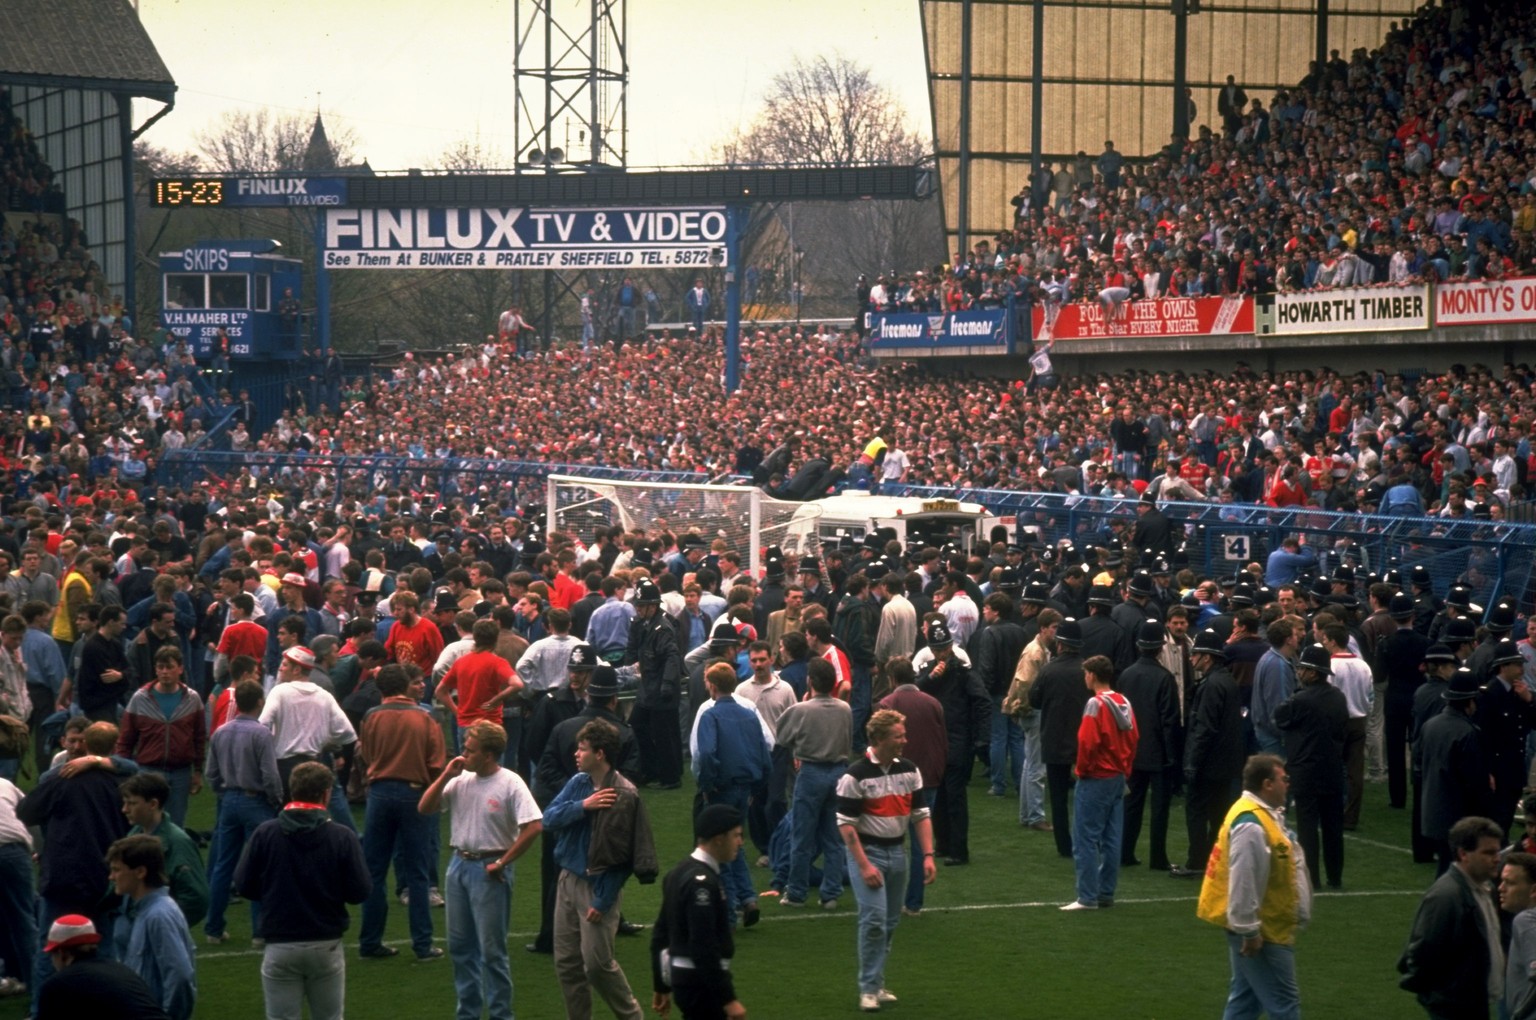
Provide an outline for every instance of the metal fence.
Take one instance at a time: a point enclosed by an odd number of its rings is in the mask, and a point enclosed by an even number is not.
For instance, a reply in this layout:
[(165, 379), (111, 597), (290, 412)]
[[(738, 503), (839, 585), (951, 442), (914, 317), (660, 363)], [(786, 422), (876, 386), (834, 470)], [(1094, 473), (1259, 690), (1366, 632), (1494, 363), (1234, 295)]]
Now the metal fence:
[[(1163, 511), (1185, 530), (1184, 548), (1190, 570), (1209, 576), (1233, 573), (1256, 561), (1262, 565), (1287, 536), (1302, 537), (1319, 555), (1319, 569), (1327, 571), (1343, 562), (1374, 573), (1425, 565), (1440, 596), (1455, 582), (1469, 585), (1475, 602), (1486, 607), (1507, 595), (1523, 609), (1530, 605), (1536, 560), (1536, 524), (1512, 522), (1331, 512), (1309, 508), (1274, 508), (1255, 504), (1163, 503)], [(511, 498), (520, 503), (543, 503), (547, 476), (564, 474), (614, 480), (696, 483), (722, 480), (688, 472), (636, 470), (605, 466), (490, 459), (320, 455), (182, 450), (167, 454), (160, 464), (160, 482), (174, 487), (233, 481), (244, 470), (280, 489), (309, 488), (320, 478), (327, 501), (355, 498), (365, 502), (390, 489), (472, 502)], [(1136, 501), (1040, 492), (885, 485), (884, 494), (957, 499), (982, 504), (993, 514), (1036, 529), (1042, 541), (1053, 543), (1066, 539), (1085, 546), (1128, 541), (1136, 520)]]
[[(1508, 595), (1523, 609), (1530, 603), (1536, 556), (1536, 525), (1512, 522), (1331, 512), (1310, 508), (1275, 508), (1264, 505), (1166, 502), (1160, 508), (1185, 531), (1184, 547), (1190, 569), (1211, 576), (1231, 574), (1253, 562), (1263, 564), (1287, 535), (1302, 538), (1319, 556), (1319, 569), (1328, 571), (1343, 562), (1379, 574), (1395, 567), (1404, 571), (1419, 563), (1428, 568), (1436, 593), (1443, 596), (1453, 583), (1469, 585), (1474, 602), (1485, 607)], [(1135, 500), (982, 489), (886, 486), (881, 491), (896, 495), (953, 498), (980, 503), (999, 516), (1012, 516), (1020, 526), (1034, 526), (1046, 543), (1069, 539), (1078, 544), (1103, 544), (1110, 540), (1128, 541), (1137, 518)]]

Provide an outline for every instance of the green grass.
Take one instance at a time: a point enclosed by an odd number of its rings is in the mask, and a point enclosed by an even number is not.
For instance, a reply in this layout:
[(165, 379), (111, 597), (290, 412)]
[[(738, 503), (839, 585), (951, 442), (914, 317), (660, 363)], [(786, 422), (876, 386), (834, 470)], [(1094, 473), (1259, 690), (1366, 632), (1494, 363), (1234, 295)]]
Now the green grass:
[[(1019, 829), (1016, 800), (989, 798), (980, 774), (971, 790), (972, 865), (940, 869), (922, 916), (901, 920), (886, 979), (902, 1000), (886, 1014), (931, 1020), (968, 1017), (1162, 1018), (1219, 1017), (1229, 977), (1222, 932), (1194, 918), (1198, 882), (1173, 879), (1144, 867), (1123, 871), (1115, 910), (1063, 915), (1054, 908), (1072, 898), (1072, 865), (1056, 855), (1051, 835)], [(1413, 998), (1396, 987), (1395, 962), (1404, 942), (1418, 898), (1434, 877), (1431, 866), (1415, 866), (1406, 850), (1408, 814), (1387, 808), (1385, 785), (1370, 785), (1360, 831), (1347, 839), (1343, 893), (1317, 895), (1312, 924), (1298, 940), (1297, 965), (1307, 1020), (1418, 1016)], [(784, 910), (766, 899), (762, 924), (737, 936), (737, 990), (753, 1018), (816, 1018), (856, 1014), (854, 904), (846, 891), (836, 912)], [(455, 1005), (450, 962), (417, 963), (409, 953), (404, 908), (391, 902), (388, 938), (406, 951), (389, 961), (356, 958), (357, 909), (349, 935), (347, 1011), (352, 1018), (450, 1016)], [(229, 911), (231, 942), (218, 948), (199, 944), (199, 1017), (239, 1020), (263, 1017), (257, 951), (247, 948), (249, 913), (239, 904)], [(517, 865), (511, 953), (517, 1012), (526, 1020), (564, 1016), (550, 957), (528, 955), (522, 948), (537, 927), (537, 854)], [(690, 789), (647, 794), (664, 870), (690, 850)], [(619, 958), (649, 1016), (648, 933), (618, 941)], [(625, 891), (625, 915), (649, 924), (657, 911), (659, 888), (630, 882)], [(1170, 848), (1176, 859), (1184, 849), (1182, 803), (1175, 801)], [(191, 827), (211, 827), (212, 799), (194, 797)], [(0, 1020), (26, 1015), (25, 1002), (0, 1001)], [(443, 912), (434, 911), (438, 944), (444, 937)], [(767, 888), (767, 871), (752, 869), (759, 888)]]

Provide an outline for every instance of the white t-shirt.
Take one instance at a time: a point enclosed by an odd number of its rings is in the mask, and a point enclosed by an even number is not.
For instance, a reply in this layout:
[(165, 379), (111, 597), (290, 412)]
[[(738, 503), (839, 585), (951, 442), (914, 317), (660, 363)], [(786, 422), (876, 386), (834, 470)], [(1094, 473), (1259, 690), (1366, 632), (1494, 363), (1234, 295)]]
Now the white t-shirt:
[(902, 449), (888, 449), (882, 464), (882, 478), (886, 481), (895, 481), (900, 479), (910, 466), (909, 458)]
[(522, 826), (542, 818), (542, 813), (525, 782), (517, 773), (501, 768), (490, 776), (483, 777), (467, 771), (449, 781), (445, 786), (442, 797), (444, 804), (451, 809), (451, 845), (461, 850), (472, 852), (507, 849), (515, 843)]

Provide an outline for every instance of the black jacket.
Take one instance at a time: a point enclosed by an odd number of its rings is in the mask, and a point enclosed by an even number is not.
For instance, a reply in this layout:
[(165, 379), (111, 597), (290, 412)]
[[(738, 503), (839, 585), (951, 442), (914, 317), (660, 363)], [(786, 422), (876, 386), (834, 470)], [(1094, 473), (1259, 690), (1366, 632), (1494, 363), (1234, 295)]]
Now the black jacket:
[(1421, 1005), (1435, 1017), (1488, 1017), (1489, 940), (1483, 913), (1476, 900), (1473, 885), (1458, 867), (1452, 867), (1431, 886), (1418, 907), (1407, 946), (1397, 964), (1401, 988), (1413, 992)]
[(989, 739), (991, 702), (978, 677), (955, 656), (950, 656), (942, 676), (934, 677), (932, 672), (939, 660), (927, 663), (916, 677), (916, 686), (939, 702), (943, 709), (948, 741), (948, 767), (962, 765), (978, 746), (984, 745)]
[(1400, 628), (1382, 639), (1378, 644), (1376, 658), (1379, 669), (1377, 676), (1384, 679), (1387, 685), (1385, 696), (1391, 702), (1411, 703), (1417, 690), (1424, 683), (1425, 675), (1420, 668), (1430, 643), (1428, 638), (1410, 628)]
[(973, 666), (972, 671), (980, 680), (988, 695), (996, 697), (1006, 694), (1022, 651), (1029, 640), (1024, 627), (1011, 621), (1000, 621), (995, 624), (985, 625), (973, 635), (971, 655)]
[(1083, 637), (1082, 656), (1085, 660), (1095, 655), (1102, 655), (1110, 659), (1117, 671), (1127, 668), (1135, 660), (1134, 639), (1108, 615), (1095, 615), (1079, 621)]
[(362, 904), (373, 887), (358, 835), (350, 828), (331, 821), (327, 811), (287, 808), (275, 819), (261, 824), (248, 840), (234, 873), (234, 887), (243, 897), (264, 903), (256, 936), (271, 942), (319, 941), (339, 938), (348, 929), (350, 918), (345, 904)]
[(1488, 779), (1490, 771), (1484, 750), (1484, 742), (1473, 720), (1464, 713), (1458, 703), (1451, 703), (1424, 725), (1414, 746), (1414, 766), (1421, 775), (1422, 804), (1420, 834), (1432, 840), (1444, 841), (1455, 822), (1471, 815), (1488, 816), (1491, 798)]
[(676, 705), (680, 694), (682, 675), (682, 656), (677, 643), (676, 632), (665, 612), (659, 608), (648, 620), (638, 616), (631, 622), (626, 663), (637, 663), (640, 669), (640, 680), (635, 703), (637, 707), (650, 709)]
[[(692, 989), (713, 990), (721, 1003), (728, 1003), (736, 998), (731, 973), (725, 967), (734, 955), (734, 941), (728, 918), (729, 912), (724, 889), (714, 869), (690, 856), (674, 867), (663, 880), (662, 904), (653, 929), (651, 944), (653, 987), (656, 992), (667, 993), (676, 985), (685, 985)], [(669, 981), (665, 979), (660, 965), (663, 949), (669, 953), (673, 962)], [(692, 966), (678, 965), (679, 957)]]
[(1185, 745), (1184, 772), (1187, 783), (1209, 783), (1225, 789), (1240, 776), (1245, 759), (1241, 698), (1235, 679), (1225, 666), (1218, 666), (1196, 685), (1189, 696), (1188, 729)]
[(1040, 734), (1042, 763), (1050, 765), (1075, 765), (1077, 756), (1077, 735), (1084, 709), (1091, 695), (1083, 680), (1083, 660), (1075, 651), (1064, 651), (1061, 656), (1051, 661), (1041, 669), (1029, 694), (1030, 705), (1041, 712)]
[(1177, 685), (1172, 674), (1161, 665), (1155, 655), (1143, 654), (1120, 675), (1114, 687), (1130, 701), (1137, 723), (1139, 738), (1133, 766), (1136, 770), (1157, 771), (1180, 765), (1183, 759), (1183, 734)]
[(1341, 691), (1326, 682), (1300, 686), (1295, 694), (1275, 708), (1274, 723), (1283, 733), (1287, 769), (1297, 784), (1313, 789), (1334, 790), (1342, 787), (1344, 775), (1344, 746), (1348, 721), (1347, 700)]
[(1474, 722), (1481, 735), (1489, 773), (1493, 775), (1499, 797), (1513, 803), (1524, 786), (1526, 773), (1524, 753), (1526, 736), (1536, 725), (1536, 699), (1526, 702), (1494, 676), (1480, 696)]
[(613, 725), (620, 733), (620, 752), (614, 767), (633, 783), (640, 775), (640, 762), (638, 744), (629, 725), (609, 710), (588, 704), (581, 712), (557, 724), (552, 728), (535, 765), (533, 791), (538, 802), (544, 806), (559, 793), (576, 771), (574, 756), (579, 730), (592, 719), (602, 719)]

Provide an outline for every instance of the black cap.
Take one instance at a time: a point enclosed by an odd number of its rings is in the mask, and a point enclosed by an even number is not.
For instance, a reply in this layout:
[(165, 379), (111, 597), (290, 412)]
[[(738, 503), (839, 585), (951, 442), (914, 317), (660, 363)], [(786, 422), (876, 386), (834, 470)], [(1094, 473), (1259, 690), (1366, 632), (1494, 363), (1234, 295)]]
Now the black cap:
[(1506, 637), (1498, 642), (1492, 665), (1497, 666), (1508, 664), (1523, 664), (1525, 660), (1521, 654), (1516, 642)]
[(818, 559), (813, 556), (802, 556), (799, 562), (798, 569), (798, 573), (808, 573), (820, 576), (820, 565)]
[(580, 642), (572, 646), (568, 659), (567, 670), (590, 670), (594, 668), (597, 662), (595, 650), (592, 645), (585, 642)]
[(1469, 700), (1478, 697), (1482, 690), (1482, 686), (1478, 682), (1474, 673), (1466, 667), (1460, 667), (1451, 677), (1446, 689), (1442, 694), (1443, 699), (1450, 702)]
[(1237, 584), (1229, 597), (1230, 604), (1235, 607), (1252, 607), (1255, 602), (1253, 585), (1245, 582)]
[(1130, 593), (1140, 596), (1150, 596), (1156, 591), (1150, 574), (1143, 570), (1137, 572), (1132, 578), (1128, 586)]
[(1309, 669), (1317, 672), (1326, 677), (1331, 675), (1331, 655), (1323, 645), (1314, 643), (1307, 646), (1301, 650), (1297, 665), (1297, 669)]
[(1117, 603), (1113, 595), (1113, 589), (1108, 586), (1094, 585), (1090, 589), (1087, 601), (1088, 605), (1099, 605), (1112, 606)]
[(1212, 628), (1206, 628), (1198, 633), (1194, 639), (1192, 651), (1195, 654), (1208, 654), (1224, 659), (1228, 656), (1227, 648), (1219, 633)]
[(1514, 607), (1503, 601), (1491, 608), (1485, 623), (1486, 628), (1493, 632), (1509, 632), (1513, 627), (1516, 615)]
[(1413, 618), (1415, 611), (1415, 604), (1412, 596), (1402, 592), (1397, 592), (1390, 598), (1388, 606), (1388, 613), (1391, 618), (1400, 620)]
[(1337, 583), (1342, 583), (1353, 584), (1355, 581), (1355, 572), (1352, 566), (1348, 564), (1340, 564), (1333, 572), (1331, 580)]
[(1000, 572), (997, 584), (997, 590), (1005, 592), (1019, 591), (1023, 586), (1018, 571), (1012, 568), (1003, 568)]
[(952, 644), (951, 633), (943, 620), (937, 620), (929, 625), (927, 643), (930, 648), (937, 648)]
[(1429, 646), (1424, 653), (1423, 661), (1427, 663), (1438, 662), (1454, 662), (1458, 661), (1453, 651), (1443, 643), (1436, 643)]
[(1471, 591), (1466, 585), (1454, 585), (1447, 593), (1445, 600), (1445, 605), (1464, 610), (1470, 608), (1471, 602)]
[(593, 668), (587, 688), (588, 697), (605, 698), (617, 696), (620, 692), (621, 688), (615, 668), (607, 664), (599, 664)]
[(1038, 582), (1030, 584), (1023, 589), (1022, 602), (1026, 604), (1043, 605), (1048, 601), (1049, 590), (1047, 585)]
[(1475, 623), (1465, 617), (1449, 621), (1444, 630), (1444, 639), (1447, 644), (1454, 645), (1473, 642), (1476, 637)]
[(434, 612), (441, 612), (450, 611), (457, 612), (459, 608), (459, 603), (457, 598), (450, 592), (445, 590), (437, 593), (434, 604)]
[(1309, 591), (1309, 595), (1319, 600), (1327, 599), (1332, 593), (1332, 586), (1330, 581), (1325, 578), (1319, 578), (1313, 582)]
[(1137, 632), (1136, 644), (1139, 648), (1152, 649), (1161, 648), (1164, 643), (1164, 626), (1156, 620), (1149, 619), (1140, 625)]
[(641, 580), (636, 587), (635, 604), (640, 605), (654, 605), (661, 603), (661, 594), (657, 585), (649, 580)]
[(1083, 642), (1081, 627), (1075, 619), (1070, 618), (1063, 621), (1057, 628), (1056, 639), (1058, 643), (1076, 648), (1081, 646)]
[(1422, 564), (1416, 564), (1411, 568), (1409, 579), (1412, 585), (1423, 587), (1427, 587), (1431, 585), (1432, 581), (1429, 571), (1426, 565)]
[(638, 566), (650, 566), (653, 562), (653, 556), (651, 550), (647, 547), (642, 546), (633, 550), (632, 555), (632, 564)]
[(702, 809), (694, 820), (694, 833), (696, 840), (703, 841), (728, 832), (742, 825), (742, 813), (736, 808), (727, 804), (712, 804)]

